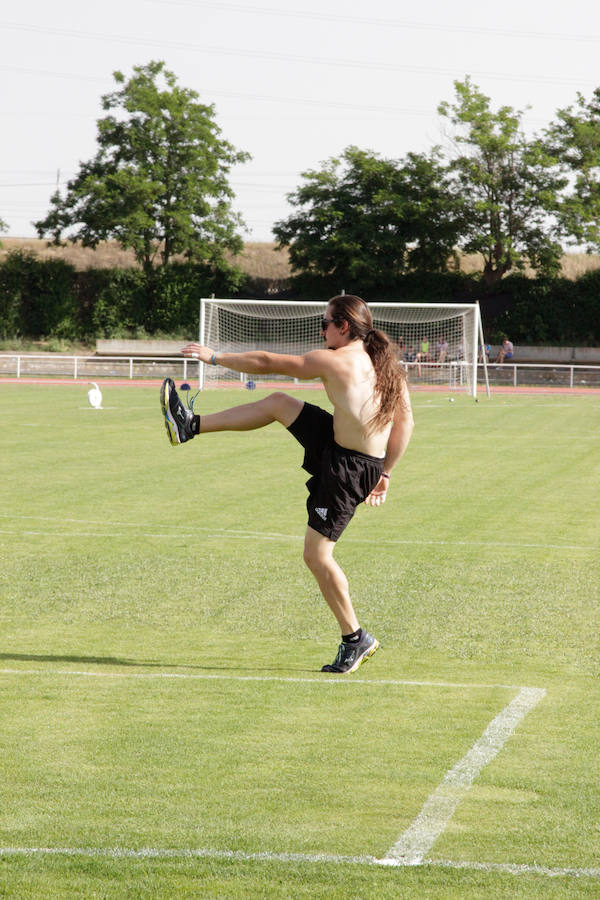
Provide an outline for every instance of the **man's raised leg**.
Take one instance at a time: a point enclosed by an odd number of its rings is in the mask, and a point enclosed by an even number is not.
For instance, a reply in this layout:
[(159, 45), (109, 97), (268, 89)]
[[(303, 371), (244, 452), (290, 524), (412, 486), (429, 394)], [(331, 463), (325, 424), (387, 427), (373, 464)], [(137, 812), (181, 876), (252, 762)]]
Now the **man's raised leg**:
[(257, 429), (278, 421), (287, 428), (298, 416), (305, 403), (282, 392), (275, 392), (260, 400), (254, 402), (232, 407), (223, 411), (206, 415), (200, 417), (185, 407), (178, 395), (172, 379), (165, 379), (161, 388), (160, 400), (166, 428), (169, 439), (174, 446), (184, 443), (201, 433), (228, 431), (241, 431)]
[(253, 430), (264, 427), (276, 421), (280, 422), (286, 428), (294, 422), (305, 402), (281, 392), (275, 392), (260, 400), (232, 407), (219, 412), (200, 416), (200, 433), (206, 433), (232, 430), (237, 431)]

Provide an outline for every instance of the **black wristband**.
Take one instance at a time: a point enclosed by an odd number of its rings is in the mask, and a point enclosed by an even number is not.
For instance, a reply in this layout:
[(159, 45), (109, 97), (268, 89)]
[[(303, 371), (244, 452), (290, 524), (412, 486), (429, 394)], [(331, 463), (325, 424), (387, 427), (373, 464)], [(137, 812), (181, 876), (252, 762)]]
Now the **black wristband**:
[(384, 472), (382, 472), (382, 476), (380, 477), (383, 477), (389, 480), (390, 479), (390, 475), (388, 473)]

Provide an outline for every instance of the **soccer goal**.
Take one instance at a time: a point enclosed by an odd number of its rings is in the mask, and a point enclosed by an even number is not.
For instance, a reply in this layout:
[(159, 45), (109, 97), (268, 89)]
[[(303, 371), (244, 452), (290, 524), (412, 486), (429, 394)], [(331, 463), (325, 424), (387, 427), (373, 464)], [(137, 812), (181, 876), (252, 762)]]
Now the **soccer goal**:
[[(369, 304), (375, 327), (385, 331), (397, 348), (399, 362), (407, 371), (411, 385), (436, 385), (454, 391), (464, 391), (476, 397), (477, 385), (478, 348), (484, 346), (479, 304), (451, 304), (389, 303), (373, 302)], [(320, 323), (327, 304), (323, 301), (305, 301), (235, 300), (210, 298), (201, 300), (199, 336), (200, 343), (224, 352), (240, 352), (250, 349), (261, 349), (273, 352), (299, 355), (323, 346)], [(199, 387), (231, 386), (235, 383), (289, 382), (294, 380), (280, 375), (256, 376), (241, 375), (223, 368), (199, 364)]]

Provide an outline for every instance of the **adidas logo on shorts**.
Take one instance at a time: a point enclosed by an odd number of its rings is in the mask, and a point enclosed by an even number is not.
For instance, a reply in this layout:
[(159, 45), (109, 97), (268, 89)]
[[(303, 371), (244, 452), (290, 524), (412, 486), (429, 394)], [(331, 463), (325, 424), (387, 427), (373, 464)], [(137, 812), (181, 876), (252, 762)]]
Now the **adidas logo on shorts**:
[(321, 519), (325, 521), (327, 518), (328, 512), (328, 508), (324, 508), (316, 507), (315, 510), (316, 514), (320, 516)]

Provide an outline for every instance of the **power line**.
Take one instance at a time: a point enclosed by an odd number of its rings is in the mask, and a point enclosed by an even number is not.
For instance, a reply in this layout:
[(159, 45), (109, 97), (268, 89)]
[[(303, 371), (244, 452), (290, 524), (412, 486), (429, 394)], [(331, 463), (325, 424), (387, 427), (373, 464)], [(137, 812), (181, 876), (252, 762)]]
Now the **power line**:
[(476, 26), (422, 22), (408, 20), (375, 18), (359, 16), (339, 15), (321, 12), (312, 12), (301, 10), (287, 10), (271, 7), (242, 6), (238, 4), (205, 2), (201, 0), (194, 2), (187, 0), (146, 0), (150, 3), (171, 6), (176, 5), (189, 7), (193, 9), (206, 8), (272, 16), (302, 18), (311, 20), (379, 27), (387, 29), (391, 28), (415, 30), (426, 30), (457, 33), (487, 35), (493, 37), (512, 37), (529, 40), (534, 39), (586, 42), (600, 42), (600, 36), (587, 34), (574, 34), (513, 29), (489, 28)]
[[(214, 55), (242, 57), (278, 62), (317, 65), (327, 67), (390, 72), (401, 72), (426, 75), (456, 76), (456, 68), (439, 68), (433, 67), (338, 58), (327, 58), (244, 48), (220, 47), (182, 42), (159, 40), (152, 40), (51, 28), (15, 23), (0, 23), (3, 28), (76, 39), (101, 41), (184, 50)], [(581, 87), (583, 84), (596, 85), (596, 81), (560, 76), (527, 75), (512, 73), (482, 72), (472, 71), (470, 75), (492, 79), (545, 84), (570, 84)]]
[(55, 185), (55, 182), (28, 182), (18, 183), (0, 183), (0, 188), (9, 188), (16, 187), (20, 188), (27, 187), (46, 187)]
[(29, 67), (25, 67), (2, 64), (0, 64), (0, 70), (7, 71), (19, 72), (23, 74), (30, 74), (36, 76), (40, 76), (62, 78), (70, 80), (76, 79), (80, 81), (99, 82), (107, 83), (107, 76), (92, 76), (79, 73), (68, 73)]
[[(244, 93), (242, 92), (213, 89), (209, 87), (202, 87), (202, 95), (254, 101), (304, 105), (321, 108), (329, 108), (343, 110), (350, 112), (360, 111), (375, 114), (386, 114), (406, 116), (429, 116), (435, 111), (415, 108), (354, 103), (307, 98)], [(60, 72), (0, 64), (0, 70), (18, 72), (37, 76), (65, 78), (71, 80), (80, 78), (79, 74)], [(98, 76), (87, 76), (90, 81), (106, 82), (106, 78)], [(76, 114), (80, 117), (96, 119), (98, 115)], [(70, 110), (65, 115), (74, 115)]]

